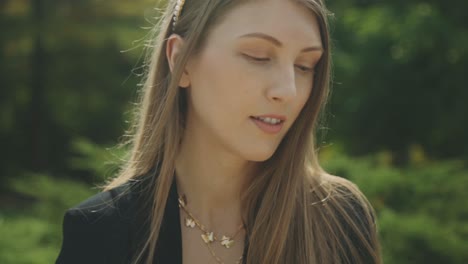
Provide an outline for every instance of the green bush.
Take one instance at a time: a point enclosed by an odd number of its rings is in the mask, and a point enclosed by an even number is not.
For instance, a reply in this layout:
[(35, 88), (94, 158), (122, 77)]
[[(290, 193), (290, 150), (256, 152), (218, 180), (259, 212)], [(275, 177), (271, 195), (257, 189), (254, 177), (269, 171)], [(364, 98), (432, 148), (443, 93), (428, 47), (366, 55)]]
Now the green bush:
[(68, 180), (57, 179), (48, 175), (36, 174), (25, 174), (25, 175), (15, 178), (9, 182), (9, 188), (16, 197), (23, 197), (23, 202), (17, 201), (12, 204), (0, 208), (0, 263), (31, 264), (53, 263), (58, 255), (62, 239), (62, 230), (61, 226), (65, 210), (99, 191), (81, 183)]
[(363, 158), (351, 158), (333, 151), (324, 151), (322, 158), (322, 163), (328, 172), (350, 179), (358, 185), (368, 198), (376, 210), (385, 263), (405, 264), (424, 263), (444, 263), (463, 264), (468, 263), (468, 208), (466, 204), (468, 200), (468, 193), (465, 188), (468, 184), (468, 170), (462, 161), (443, 161), (435, 162), (427, 161), (404, 168), (394, 168), (389, 166), (383, 153)]

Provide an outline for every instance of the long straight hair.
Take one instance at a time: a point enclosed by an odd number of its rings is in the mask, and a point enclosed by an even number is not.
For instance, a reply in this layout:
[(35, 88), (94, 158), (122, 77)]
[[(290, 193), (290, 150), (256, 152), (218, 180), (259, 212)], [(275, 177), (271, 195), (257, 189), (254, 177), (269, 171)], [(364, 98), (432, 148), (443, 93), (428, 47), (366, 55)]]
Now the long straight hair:
[[(319, 25), (324, 53), (317, 66), (311, 95), (294, 123), (271, 158), (258, 164), (261, 168), (260, 173), (253, 178), (242, 196), (243, 219), (246, 227), (247, 255), (243, 261), (248, 264), (267, 263), (304, 263), (325, 264), (348, 263), (381, 263), (373, 210), (368, 201), (354, 184), (341, 178), (328, 175), (319, 165), (314, 138), (329, 93), (331, 73), (331, 55), (328, 22), (329, 14), (322, 0), (294, 0), (310, 10), (315, 16)], [(226, 13), (236, 6), (249, 0), (187, 0), (175, 28), (171, 27), (176, 1), (170, 1), (153, 30), (149, 52), (146, 63), (146, 73), (143, 83), (134, 124), (129, 134), (129, 154), (118, 175), (106, 184), (103, 190), (110, 190), (132, 179), (146, 174), (158, 163), (158, 169), (149, 188), (152, 192), (151, 211), (148, 215), (150, 222), (149, 236), (134, 259), (134, 263), (144, 260), (146, 264), (152, 263), (170, 187), (173, 181), (177, 153), (183, 134), (187, 104), (184, 90), (177, 87), (184, 67), (190, 57), (200, 52), (212, 28), (218, 24)], [(184, 38), (185, 44), (171, 74), (165, 54), (166, 40), (173, 32)]]

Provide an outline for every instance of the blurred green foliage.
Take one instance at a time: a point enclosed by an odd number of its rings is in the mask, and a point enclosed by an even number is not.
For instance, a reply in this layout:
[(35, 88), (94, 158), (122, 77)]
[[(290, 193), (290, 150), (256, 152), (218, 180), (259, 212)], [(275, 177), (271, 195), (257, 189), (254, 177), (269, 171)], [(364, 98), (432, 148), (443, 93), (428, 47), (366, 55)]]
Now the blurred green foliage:
[(386, 153), (357, 158), (351, 158), (342, 154), (331, 147), (322, 150), (322, 164), (330, 173), (350, 179), (360, 187), (376, 210), (383, 249), (385, 263), (396, 263), (400, 264), (413, 263), (468, 263), (468, 220), (468, 208), (465, 203), (468, 199), (468, 194), (465, 190), (468, 185), (468, 166), (461, 161), (416, 161), (406, 168), (396, 168), (389, 165), (386, 158)]
[(26, 264), (35, 263), (53, 263), (58, 254), (61, 243), (61, 226), (65, 210), (97, 192), (97, 188), (93, 191), (90, 186), (77, 181), (66, 180), (42, 174), (31, 174), (16, 176), (7, 183), (8, 190), (16, 195), (8, 199), (8, 192), (2, 199), (0, 209), (0, 263), (22, 263)]
[[(465, 13), (468, 8), (468, 1), (405, 0), (328, 0), (329, 6), (336, 16), (331, 20), (334, 49), (334, 90), (329, 109), (327, 137), (320, 152), (323, 165), (331, 173), (351, 179), (363, 190), (377, 211), (385, 263), (448, 263), (461, 264), (468, 263), (468, 194), (465, 190), (468, 185), (468, 139), (465, 135), (468, 128), (468, 92), (465, 82), (468, 59), (468, 21)], [(0, 0), (0, 139), (3, 149), (0, 158), (0, 263), (52, 263), (57, 256), (61, 241), (61, 224), (64, 211), (98, 191), (94, 186), (115, 173), (119, 161), (125, 154), (123, 149), (113, 147), (124, 132), (140, 79), (143, 47), (149, 27), (156, 23), (156, 0), (125, 0), (113, 1), (91, 0)]]
[(335, 89), (331, 109), (336, 118), (330, 118), (333, 138), (339, 139), (352, 154), (362, 154), (384, 150), (392, 151), (397, 164), (405, 164), (409, 158), (406, 156), (408, 147), (415, 144), (422, 145), (429, 156), (436, 158), (468, 158), (468, 140), (465, 135), (468, 128), (468, 106), (465, 102), (468, 97), (465, 78), (468, 67), (468, 21), (463, 11), (468, 8), (468, 1), (429, 1), (417, 0), (413, 1), (343, 0), (330, 0), (331, 8), (335, 13), (335, 18), (333, 23), (335, 44)]

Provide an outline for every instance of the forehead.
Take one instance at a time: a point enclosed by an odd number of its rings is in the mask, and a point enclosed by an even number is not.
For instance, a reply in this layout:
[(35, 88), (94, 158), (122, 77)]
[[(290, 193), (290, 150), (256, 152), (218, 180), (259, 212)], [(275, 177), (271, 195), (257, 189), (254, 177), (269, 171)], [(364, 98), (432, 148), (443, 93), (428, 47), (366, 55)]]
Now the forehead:
[(259, 32), (268, 34), (278, 39), (286, 44), (291, 43), (301, 43), (305, 45), (321, 45), (320, 32), (319, 26), (315, 15), (313, 11), (297, 1), (291, 0), (264, 0), (260, 1), (246, 1), (230, 10), (226, 14), (212, 30), (209, 39), (215, 41), (231, 41), (242, 35), (254, 32)]

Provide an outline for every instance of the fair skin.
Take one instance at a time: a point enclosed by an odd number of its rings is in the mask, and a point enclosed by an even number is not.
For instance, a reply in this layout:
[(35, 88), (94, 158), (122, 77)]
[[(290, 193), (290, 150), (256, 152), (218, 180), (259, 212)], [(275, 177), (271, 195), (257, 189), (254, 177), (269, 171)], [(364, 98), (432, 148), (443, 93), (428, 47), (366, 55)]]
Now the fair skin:
[[(214, 27), (199, 55), (190, 59), (178, 86), (188, 91), (188, 108), (186, 129), (176, 162), (176, 177), (179, 193), (186, 195), (189, 208), (201, 223), (218, 235), (232, 235), (241, 223), (241, 194), (249, 180), (255, 174), (256, 164), (271, 157), (303, 107), (311, 92), (313, 83), (313, 70), (322, 55), (322, 49), (319, 29), (316, 19), (307, 9), (293, 1), (276, 0), (254, 1), (241, 5), (230, 11), (222, 21)], [(216, 263), (200, 238), (200, 230), (185, 228), (185, 215), (181, 212), (183, 263)], [(256, 125), (252, 117), (269, 114), (282, 115), (285, 119), (279, 132), (267, 133)], [(244, 234), (242, 231), (236, 238), (236, 244), (232, 249), (226, 249), (218, 245), (213, 245), (216, 255), (222, 258), (225, 263), (233, 263), (242, 255)], [(171, 70), (184, 42), (178, 35), (173, 34), (168, 38), (166, 53)]]

